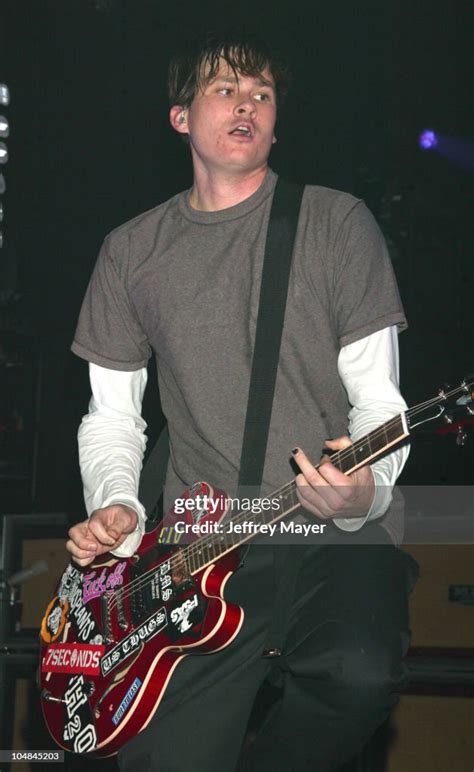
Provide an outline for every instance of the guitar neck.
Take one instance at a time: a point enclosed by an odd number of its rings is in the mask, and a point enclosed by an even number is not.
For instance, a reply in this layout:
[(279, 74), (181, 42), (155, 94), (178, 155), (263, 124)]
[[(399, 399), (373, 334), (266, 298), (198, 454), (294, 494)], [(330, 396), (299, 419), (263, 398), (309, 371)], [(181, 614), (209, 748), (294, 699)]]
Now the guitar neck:
[(396, 445), (409, 436), (409, 431), (405, 413), (401, 413), (384, 424), (363, 437), (347, 448), (331, 455), (331, 461), (343, 474), (349, 474), (383, 455), (388, 449)]
[[(296, 492), (296, 484), (294, 480), (264, 498), (272, 503), (272, 508), (268, 510), (239, 512), (231, 517), (232, 528), (224, 528), (224, 532), (200, 538), (184, 549), (185, 557), (192, 574), (198, 572), (231, 550), (251, 540), (261, 530), (261, 526), (267, 526), (277, 522), (299, 507), (300, 505)], [(330, 460), (343, 474), (349, 474), (380, 457), (389, 449), (409, 436), (408, 422), (404, 412), (384, 424), (355, 442), (351, 446), (332, 455)]]

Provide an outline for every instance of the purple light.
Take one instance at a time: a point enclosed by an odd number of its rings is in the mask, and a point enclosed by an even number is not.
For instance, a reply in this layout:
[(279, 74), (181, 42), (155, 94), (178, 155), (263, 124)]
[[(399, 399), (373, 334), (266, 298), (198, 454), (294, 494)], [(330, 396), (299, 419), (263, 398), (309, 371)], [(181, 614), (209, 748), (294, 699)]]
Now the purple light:
[(419, 144), (422, 149), (426, 150), (433, 149), (437, 146), (438, 142), (438, 138), (435, 132), (432, 130), (427, 129), (422, 132), (419, 137)]

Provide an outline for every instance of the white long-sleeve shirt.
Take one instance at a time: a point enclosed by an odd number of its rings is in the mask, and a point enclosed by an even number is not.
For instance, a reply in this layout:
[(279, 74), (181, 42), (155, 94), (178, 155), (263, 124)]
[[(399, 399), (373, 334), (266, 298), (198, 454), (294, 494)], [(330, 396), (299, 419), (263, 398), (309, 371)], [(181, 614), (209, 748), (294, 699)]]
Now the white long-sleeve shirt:
[[(80, 466), (84, 487), (84, 497), (88, 516), (97, 509), (120, 503), (132, 507), (138, 514), (137, 528), (113, 554), (121, 557), (130, 556), (137, 549), (145, 529), (146, 512), (138, 499), (138, 485), (146, 443), (145, 430), (147, 425), (141, 415), (142, 400), (147, 380), (147, 368), (129, 372), (108, 369), (89, 363), (92, 392), (88, 413), (83, 419), (78, 433)], [(338, 358), (338, 372), (346, 390), (351, 407), (348, 418), (348, 432), (354, 442), (407, 408), (399, 390), (399, 364), (397, 330), (395, 326), (385, 328), (342, 348)], [(346, 531), (357, 531), (365, 522), (383, 516), (392, 500), (392, 488), (407, 459), (409, 447), (405, 446), (370, 465), (376, 482), (375, 495), (369, 512), (362, 517), (333, 519), (337, 526)]]

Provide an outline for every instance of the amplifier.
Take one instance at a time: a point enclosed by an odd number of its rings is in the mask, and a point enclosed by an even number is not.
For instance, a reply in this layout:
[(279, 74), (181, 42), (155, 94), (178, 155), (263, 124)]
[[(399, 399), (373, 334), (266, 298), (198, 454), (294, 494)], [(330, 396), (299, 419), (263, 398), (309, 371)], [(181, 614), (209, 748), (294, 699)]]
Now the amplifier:
[(468, 697), (429, 695), (403, 695), (391, 718), (390, 726), (391, 734), (388, 746), (384, 772), (448, 772), (471, 772), (473, 766), (474, 750), (473, 716), (474, 700)]
[(420, 577), (410, 597), (410, 620), (412, 632), (411, 647), (417, 647), (443, 649), (465, 649), (474, 648), (474, 545), (461, 545), (455, 544), (437, 545), (404, 545), (403, 549), (416, 559), (420, 567)]
[[(40, 625), (46, 607), (51, 597), (55, 584), (69, 561), (69, 555), (66, 551), (65, 544), (69, 527), (81, 518), (62, 513), (50, 514), (17, 514), (5, 515), (1, 522), (3, 527), (2, 550), (3, 575), (7, 581), (13, 576), (21, 576), (11, 598), (5, 592), (0, 613), (0, 646), (12, 649), (37, 649), (39, 642), (38, 638)], [(12, 605), (9, 600), (15, 601)]]

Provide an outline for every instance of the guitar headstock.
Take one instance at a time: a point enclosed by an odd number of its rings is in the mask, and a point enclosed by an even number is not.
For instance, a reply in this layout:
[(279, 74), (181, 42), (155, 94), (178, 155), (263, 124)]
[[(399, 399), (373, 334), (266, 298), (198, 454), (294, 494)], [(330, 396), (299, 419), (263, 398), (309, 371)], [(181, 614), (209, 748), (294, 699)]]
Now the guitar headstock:
[[(445, 425), (436, 431), (440, 434), (451, 433), (457, 433), (457, 444), (464, 445), (467, 439), (467, 435), (464, 430), (464, 426), (468, 424), (474, 424), (474, 373), (464, 377), (459, 386), (453, 387), (447, 384), (439, 389), (437, 397), (417, 405), (407, 411), (406, 415), (409, 427), (411, 429), (436, 419), (441, 419)], [(412, 419), (416, 417), (416, 422)]]
[(444, 411), (443, 418), (445, 425), (437, 429), (436, 433), (440, 435), (447, 434), (456, 434), (456, 445), (463, 446), (467, 443), (468, 435), (466, 429), (471, 426), (474, 428), (474, 375), (469, 375), (464, 378), (460, 386), (461, 393), (452, 404), (452, 400), (449, 401), (449, 407)]

